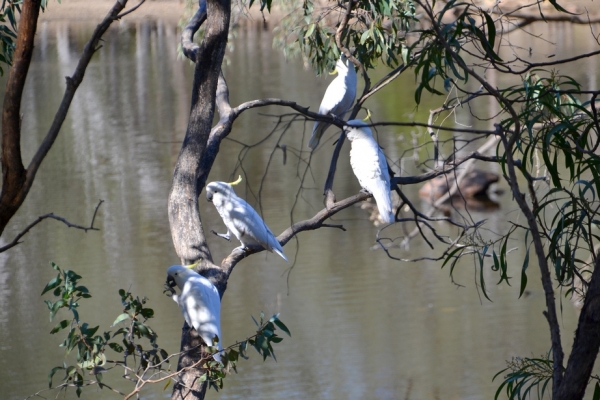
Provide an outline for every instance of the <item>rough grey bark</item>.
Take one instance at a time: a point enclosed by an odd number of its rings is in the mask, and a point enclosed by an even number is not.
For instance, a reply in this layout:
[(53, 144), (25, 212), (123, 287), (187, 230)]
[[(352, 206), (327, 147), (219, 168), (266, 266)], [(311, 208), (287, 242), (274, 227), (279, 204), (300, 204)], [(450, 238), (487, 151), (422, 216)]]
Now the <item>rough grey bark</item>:
[[(206, 31), (202, 43), (195, 54), (196, 60), (190, 116), (186, 133), (174, 172), (172, 187), (169, 197), (168, 212), (172, 236), (176, 251), (183, 264), (199, 262), (199, 270), (214, 269), (218, 268), (212, 263), (212, 257), (206, 242), (198, 208), (198, 200), (202, 187), (198, 183), (201, 160), (205, 152), (212, 125), (215, 109), (216, 89), (226, 45), (229, 26), (231, 5), (229, 0), (213, 0), (207, 2), (207, 10)], [(206, 389), (206, 384), (198, 385), (197, 378), (202, 375), (202, 369), (185, 370), (180, 376), (181, 381), (174, 386), (172, 399), (203, 399)], [(201, 357), (197, 347), (201, 340), (195, 331), (184, 325), (181, 350), (184, 351), (178, 362), (178, 371), (192, 364)], [(222, 297), (224, 288), (213, 275), (212, 280), (216, 284)]]

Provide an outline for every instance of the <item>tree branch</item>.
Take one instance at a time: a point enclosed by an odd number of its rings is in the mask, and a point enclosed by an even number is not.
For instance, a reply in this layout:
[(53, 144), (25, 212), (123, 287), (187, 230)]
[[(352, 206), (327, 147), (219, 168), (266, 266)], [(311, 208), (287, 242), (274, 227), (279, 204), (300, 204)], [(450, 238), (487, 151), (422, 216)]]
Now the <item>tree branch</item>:
[[(323, 223), (328, 219), (342, 210), (367, 199), (373, 196), (368, 193), (362, 192), (335, 203), (331, 207), (323, 209), (313, 216), (312, 218), (295, 223), (279, 235), (276, 240), (283, 246), (296, 235), (301, 232), (319, 229), (322, 227), (335, 227), (339, 228), (339, 226), (334, 226)], [(265, 251), (264, 247), (258, 246), (253, 246), (242, 250), (236, 249), (222, 261), (221, 268), (228, 276), (237, 263), (243, 259), (253, 254)]]
[(558, 399), (578, 399), (583, 397), (590, 376), (600, 347), (600, 255), (596, 255), (595, 264), (587, 290), (583, 307), (580, 314), (571, 354), (569, 357), (562, 383), (559, 388), (555, 398)]
[(207, 18), (207, 7), (206, 0), (199, 0), (199, 8), (192, 18), (188, 22), (188, 23), (183, 30), (181, 36), (181, 44), (184, 55), (189, 59), (194, 62), (196, 61), (199, 48), (199, 46), (193, 42), (193, 37), (194, 35)]
[(38, 217), (35, 221), (31, 223), (18, 234), (15, 237), (10, 243), (0, 248), (0, 253), (1, 253), (21, 243), (19, 240), (31, 230), (35, 226), (44, 220), (48, 218), (54, 219), (64, 223), (67, 227), (72, 228), (84, 230), (87, 233), (88, 230), (93, 230), (98, 231), (99, 229), (94, 227), (94, 223), (98, 210), (100, 206), (105, 200), (100, 200), (96, 207), (89, 227), (85, 227), (75, 224), (71, 223), (63, 217), (57, 216), (51, 213)]
[(24, 0), (19, 21), (13, 64), (9, 71), (4, 97), (2, 121), (2, 148), (1, 157), (3, 181), (0, 197), (0, 234), (3, 232), (8, 222), (21, 205), (27, 193), (23, 188), (26, 180), (26, 171), (23, 164), (21, 150), (21, 117), (20, 112), (23, 91), (32, 57), (35, 36), (39, 14), (41, 0)]

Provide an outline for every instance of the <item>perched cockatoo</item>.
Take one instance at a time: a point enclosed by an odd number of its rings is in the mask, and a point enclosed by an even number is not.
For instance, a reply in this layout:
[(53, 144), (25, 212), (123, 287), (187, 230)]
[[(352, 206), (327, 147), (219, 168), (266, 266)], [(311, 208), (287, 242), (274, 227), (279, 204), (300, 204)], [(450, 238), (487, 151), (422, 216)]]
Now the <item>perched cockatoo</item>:
[(390, 189), (390, 179), (386, 157), (373, 137), (371, 130), (366, 123), (360, 120), (348, 121), (345, 131), (346, 136), (351, 143), (350, 160), (353, 171), (359, 182), (362, 188), (372, 194), (375, 200), (382, 219), (385, 223), (392, 223), (395, 218), (392, 208), (392, 203)]
[[(340, 118), (350, 109), (355, 99), (357, 83), (357, 77), (353, 63), (348, 60), (345, 55), (342, 55), (336, 64), (336, 68), (333, 73), (337, 72), (340, 74), (331, 82), (327, 88), (319, 109), (319, 114), (326, 115), (332, 114)], [(331, 125), (322, 121), (315, 121), (311, 137), (308, 146), (314, 150), (317, 146), (326, 129)]]
[[(208, 346), (213, 346), (215, 336), (219, 338), (216, 346), (219, 350), (223, 349), (221, 343), (222, 339), (221, 335), (220, 320), (220, 297), (217, 289), (209, 280), (192, 270), (180, 265), (175, 265), (168, 268), (167, 273), (167, 285), (171, 288), (177, 286), (181, 291), (179, 295), (173, 294), (172, 298), (178, 304), (187, 323), (194, 328)], [(216, 361), (221, 362), (221, 358), (219, 353), (212, 355)]]
[(219, 234), (213, 231), (217, 235), (229, 240), (232, 232), (243, 245), (237, 248), (243, 249), (251, 245), (259, 245), (271, 252), (275, 252), (279, 255), (287, 262), (288, 260), (283, 251), (282, 247), (261, 217), (258, 214), (247, 202), (236, 195), (232, 186), (241, 182), (241, 175), (236, 182), (229, 183), (221, 182), (211, 182), (206, 187), (206, 192), (207, 200), (213, 203), (222, 219), (228, 230), (226, 234)]

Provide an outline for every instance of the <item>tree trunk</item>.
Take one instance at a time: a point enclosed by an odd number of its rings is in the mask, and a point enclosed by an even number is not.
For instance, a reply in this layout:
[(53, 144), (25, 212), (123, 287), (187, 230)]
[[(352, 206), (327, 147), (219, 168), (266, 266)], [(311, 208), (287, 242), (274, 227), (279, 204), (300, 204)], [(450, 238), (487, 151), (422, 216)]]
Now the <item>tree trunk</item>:
[(584, 303), (579, 319), (571, 354), (568, 361), (566, 369), (555, 399), (558, 400), (571, 400), (582, 399), (589, 382), (591, 373), (600, 348), (600, 254), (597, 254), (595, 264), (591, 279), (588, 286)]
[[(183, 264), (199, 263), (197, 270), (213, 270), (209, 277), (217, 287), (222, 298), (225, 282), (218, 281), (226, 279), (224, 274), (214, 270), (219, 268), (212, 263), (212, 257), (206, 242), (198, 208), (198, 198), (203, 188), (199, 185), (201, 160), (205, 152), (213, 121), (215, 110), (216, 89), (222, 62), (226, 47), (230, 17), (230, 0), (213, 0), (207, 2), (207, 16), (205, 35), (196, 55), (196, 62), (192, 95), (192, 105), (187, 130), (174, 172), (168, 207), (170, 226), (175, 249)], [(174, 386), (172, 399), (203, 399), (206, 389), (206, 383), (200, 385), (196, 379), (204, 372), (197, 369), (183, 372), (180, 376), (181, 382)], [(184, 325), (182, 336), (182, 351), (191, 349), (199, 344), (201, 340), (195, 331)], [(178, 370), (189, 366), (200, 357), (200, 351), (196, 349), (180, 356)]]
[(21, 105), (22, 95), (33, 53), (34, 41), (39, 13), (41, 0), (24, 0), (18, 28), (16, 45), (13, 62), (9, 71), (3, 105), (2, 126), (2, 151), (1, 156), (3, 183), (0, 195), (0, 235), (1, 235), (9, 221), (23, 203), (26, 193), (22, 190), (26, 179), (26, 171), (22, 161), (20, 144), (21, 134)]

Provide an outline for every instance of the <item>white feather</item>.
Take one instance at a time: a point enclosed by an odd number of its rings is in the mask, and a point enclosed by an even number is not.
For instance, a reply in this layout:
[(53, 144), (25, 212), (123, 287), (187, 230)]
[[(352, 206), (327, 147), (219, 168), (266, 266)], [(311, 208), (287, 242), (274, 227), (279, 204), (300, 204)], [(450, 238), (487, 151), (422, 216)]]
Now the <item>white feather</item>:
[[(336, 69), (339, 74), (329, 85), (322, 100), (319, 110), (319, 114), (326, 115), (332, 114), (340, 118), (350, 109), (355, 99), (357, 82), (357, 77), (354, 66), (344, 55), (336, 62)], [(315, 149), (324, 133), (331, 124), (317, 120), (314, 125), (311, 138), (308, 145), (311, 149)]]
[(373, 137), (370, 129), (363, 121), (357, 120), (353, 120), (348, 122), (346, 129), (346, 136), (351, 143), (350, 160), (353, 171), (359, 182), (362, 188), (366, 190), (373, 195), (382, 219), (386, 223), (390, 223), (394, 221), (394, 215), (392, 211), (392, 203), (390, 189), (390, 179), (387, 162), (384, 154)]
[[(173, 300), (178, 304), (185, 319), (188, 324), (193, 327), (208, 346), (213, 346), (215, 335), (219, 340), (216, 347), (222, 351), (222, 340), (220, 324), (220, 299), (218, 291), (213, 284), (204, 277), (192, 270), (179, 265), (175, 265), (168, 268), (167, 275), (173, 279), (181, 292), (179, 295), (173, 295)], [(212, 355), (216, 361), (221, 362), (221, 358), (219, 353)]]
[(281, 246), (274, 235), (263, 220), (253, 208), (244, 200), (236, 195), (231, 185), (224, 182), (211, 182), (206, 186), (207, 199), (213, 202), (224, 223), (228, 229), (227, 236), (232, 232), (241, 243), (243, 248), (253, 245), (259, 245), (269, 251), (274, 252), (279, 255), (286, 261), (288, 261)]

